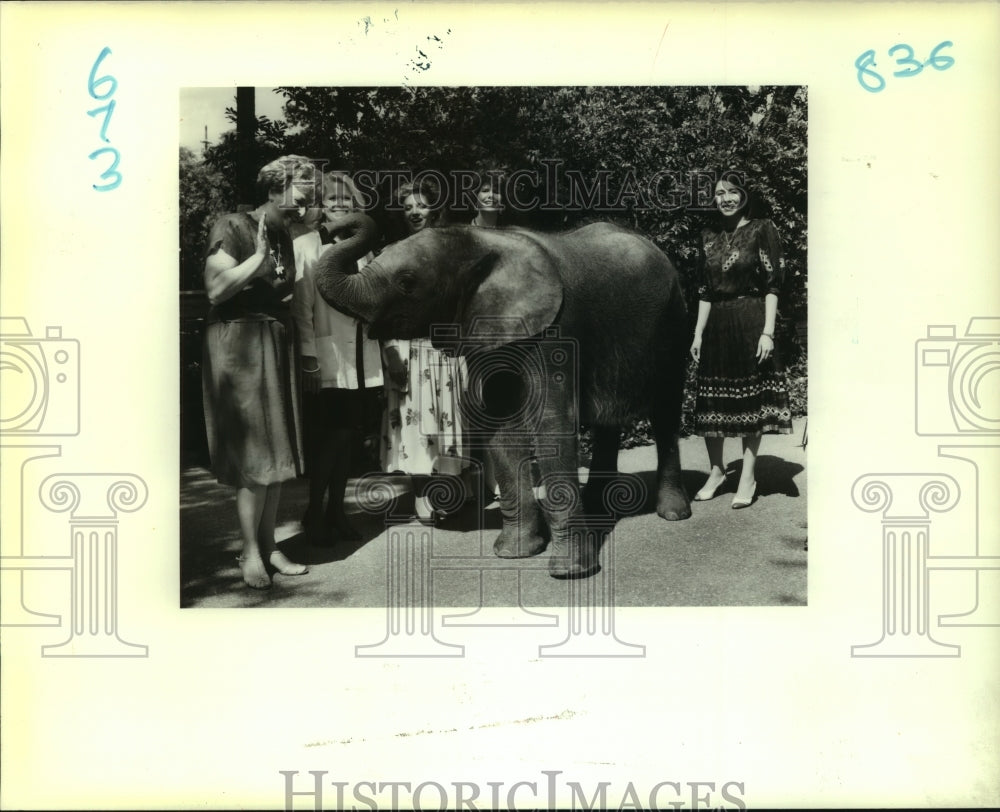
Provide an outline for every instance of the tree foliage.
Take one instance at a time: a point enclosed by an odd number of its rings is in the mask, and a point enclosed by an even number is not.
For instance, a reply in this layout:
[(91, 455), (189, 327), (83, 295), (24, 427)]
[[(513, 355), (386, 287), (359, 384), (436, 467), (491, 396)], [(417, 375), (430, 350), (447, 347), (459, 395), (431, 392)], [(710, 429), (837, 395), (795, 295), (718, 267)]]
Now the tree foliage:
[(181, 147), (179, 159), (180, 228), (180, 290), (196, 290), (202, 288), (202, 272), (208, 232), (218, 215), (231, 211), (233, 190), (225, 174), (197, 158), (191, 150)]
[[(325, 161), (329, 169), (437, 171), (498, 169), (553, 180), (545, 194), (560, 205), (515, 213), (512, 222), (545, 229), (568, 227), (592, 219), (616, 219), (649, 236), (672, 258), (693, 297), (697, 239), (707, 214), (692, 209), (692, 183), (661, 179), (658, 198), (650, 194), (651, 180), (664, 171), (685, 178), (729, 168), (742, 172), (764, 199), (784, 240), (791, 283), (782, 311), (797, 321), (805, 318), (806, 264), (806, 89), (801, 87), (626, 87), (356, 87), (336, 88), (282, 87), (275, 90), (284, 97), (284, 123), (259, 117), (254, 159), (259, 166), (283, 153), (294, 152)], [(206, 162), (230, 179), (240, 156), (234, 133), (206, 152)], [(580, 206), (580, 191), (601, 181), (606, 188), (589, 206)], [(711, 193), (703, 180), (701, 194)], [(468, 211), (453, 211), (458, 220)]]

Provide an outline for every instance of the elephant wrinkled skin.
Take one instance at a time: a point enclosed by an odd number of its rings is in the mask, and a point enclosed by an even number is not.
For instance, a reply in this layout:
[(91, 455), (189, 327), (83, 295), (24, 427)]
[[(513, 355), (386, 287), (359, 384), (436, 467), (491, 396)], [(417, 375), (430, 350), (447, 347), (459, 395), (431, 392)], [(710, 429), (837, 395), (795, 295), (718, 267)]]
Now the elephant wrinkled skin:
[[(503, 529), (493, 548), (499, 557), (530, 557), (550, 546), (550, 574), (560, 578), (588, 576), (598, 571), (599, 542), (585, 529), (585, 507), (601, 502), (590, 484), (579, 500), (577, 430), (581, 423), (593, 432), (592, 472), (616, 472), (620, 426), (635, 418), (649, 417), (658, 447), (656, 510), (667, 521), (690, 517), (690, 504), (682, 485), (678, 443), (688, 342), (686, 308), (677, 272), (661, 250), (644, 238), (611, 224), (592, 224), (567, 233), (545, 234), (525, 230), (458, 227), (425, 230), (390, 246), (358, 273), (348, 271), (374, 231), (365, 215), (351, 215), (337, 226), (347, 238), (327, 249), (316, 265), (317, 288), (330, 305), (370, 322), (369, 335), (378, 339), (431, 337), (436, 348), (465, 355), (470, 376), (462, 412), (470, 431), (488, 446), (500, 488)], [(533, 457), (547, 493), (541, 504), (533, 497)], [(591, 482), (609, 481), (592, 473)]]

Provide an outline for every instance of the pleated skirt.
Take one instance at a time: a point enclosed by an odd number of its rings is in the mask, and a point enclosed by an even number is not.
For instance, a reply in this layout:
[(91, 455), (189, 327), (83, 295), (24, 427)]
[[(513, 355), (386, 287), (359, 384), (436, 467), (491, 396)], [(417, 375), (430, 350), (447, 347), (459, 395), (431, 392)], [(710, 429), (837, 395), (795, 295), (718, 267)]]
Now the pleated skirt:
[(764, 300), (754, 297), (742, 297), (736, 299), (713, 303), (702, 338), (701, 354), (697, 374), (694, 426), (696, 435), (707, 437), (734, 437), (769, 433), (790, 434), (792, 429), (786, 373), (776, 352), (766, 361), (759, 363), (756, 354), (765, 319)]

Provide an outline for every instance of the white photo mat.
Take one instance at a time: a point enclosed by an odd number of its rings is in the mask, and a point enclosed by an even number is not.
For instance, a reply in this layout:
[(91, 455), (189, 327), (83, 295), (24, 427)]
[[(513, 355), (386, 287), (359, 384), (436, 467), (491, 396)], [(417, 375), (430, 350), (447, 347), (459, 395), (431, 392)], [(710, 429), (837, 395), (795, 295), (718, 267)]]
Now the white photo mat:
[[(938, 616), (971, 611), (977, 594), (984, 613), (1000, 605), (1000, 573), (974, 561), (929, 574), (932, 636), (960, 650), (951, 657), (858, 657), (856, 646), (878, 641), (883, 629), (883, 513), (860, 510), (854, 484), (865, 475), (947, 475), (959, 486), (957, 506), (930, 515), (932, 537), (952, 559), (998, 556), (998, 523), (978, 485), (998, 479), (998, 435), (917, 436), (913, 414), (928, 379), (915, 358), (929, 326), (954, 326), (960, 340), (972, 319), (1000, 317), (1000, 195), (999, 7), (993, 3), (600, 4), (30, 3), (0, 6), (2, 57), (2, 316), (23, 318), (37, 338), (51, 325), (79, 347), (79, 432), (36, 440), (45, 472), (130, 475), (134, 510), (122, 509), (117, 524), (118, 632), (149, 656), (113, 658), (43, 656), (43, 648), (65, 640), (71, 608), (71, 570), (7, 570), (22, 583), (26, 600), (61, 618), (61, 625), (3, 627), (3, 807), (8, 808), (284, 808), (287, 770), (298, 792), (312, 788), (311, 771), (325, 771), (323, 805), (337, 805), (337, 782), (346, 783), (344, 804), (368, 808), (351, 793), (363, 782), (435, 782), (453, 792), (456, 781), (480, 787), (479, 808), (490, 806), (490, 782), (514, 802), (524, 806), (569, 805), (571, 780), (591, 796), (603, 781), (616, 808), (632, 786), (643, 807), (662, 781), (660, 801), (738, 808), (721, 790), (750, 807), (990, 805), (998, 798), (999, 649), (995, 625), (938, 625)], [(385, 622), (381, 610), (191, 611), (178, 608), (178, 517), (177, 166), (179, 89), (199, 86), (396, 85), (403, 84), (643, 85), (792, 84), (809, 88), (809, 601), (807, 607), (620, 610), (616, 621), (625, 638), (647, 646), (644, 659), (543, 661), (510, 629), (455, 660), (364, 660), (353, 655)], [(66, 548), (67, 517), (41, 505), (38, 476), (22, 492), (21, 465), (3, 460), (4, 559)], [(87, 85), (91, 66), (105, 46), (116, 106), (103, 143)], [(897, 79), (889, 49), (907, 43), (922, 62), (944, 40), (954, 65)], [(87, 156), (109, 143), (120, 153), (120, 187), (95, 193), (105, 162)], [(887, 86), (877, 93), (863, 88), (855, 62), (871, 48)], [(977, 466), (939, 451), (939, 445), (988, 447)], [(432, 35), (442, 39), (426, 68), (414, 67), (415, 48)], [(437, 809), (442, 800), (431, 786), (421, 804)], [(313, 796), (294, 796), (294, 808), (313, 808)], [(996, 396), (996, 369), (982, 391)]]

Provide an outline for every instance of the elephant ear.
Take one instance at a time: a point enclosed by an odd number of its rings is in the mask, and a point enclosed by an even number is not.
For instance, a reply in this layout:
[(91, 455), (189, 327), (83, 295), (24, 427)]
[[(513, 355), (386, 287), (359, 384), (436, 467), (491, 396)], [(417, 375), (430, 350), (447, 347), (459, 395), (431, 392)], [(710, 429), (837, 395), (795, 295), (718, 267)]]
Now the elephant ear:
[(489, 349), (537, 334), (555, 322), (563, 302), (563, 285), (553, 261), (538, 249), (523, 250), (491, 251), (474, 263), (465, 274), (457, 315), (463, 336), (474, 339), (476, 348)]

